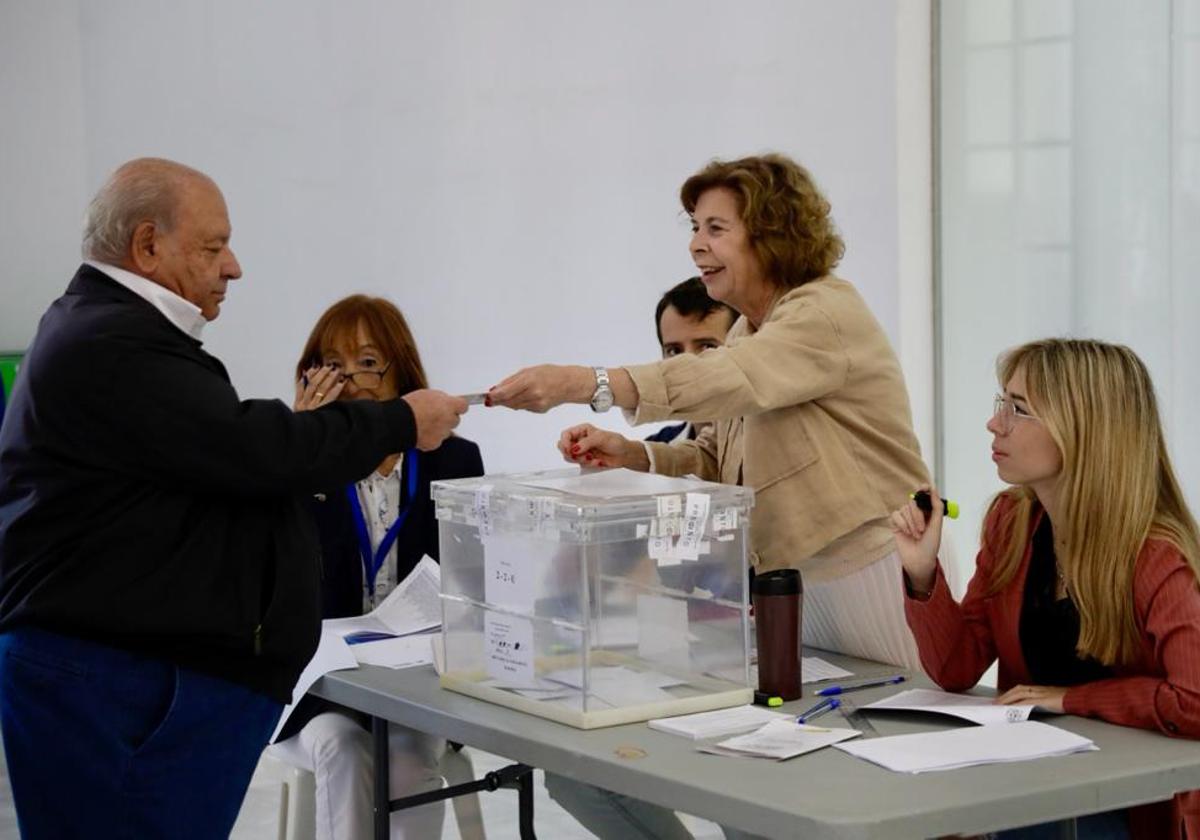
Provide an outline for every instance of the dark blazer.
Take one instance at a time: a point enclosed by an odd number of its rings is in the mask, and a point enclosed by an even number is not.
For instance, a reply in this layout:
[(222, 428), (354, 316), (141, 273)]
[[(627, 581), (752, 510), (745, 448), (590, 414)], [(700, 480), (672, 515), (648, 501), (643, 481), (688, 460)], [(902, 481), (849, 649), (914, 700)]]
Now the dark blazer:
[(689, 438), (695, 439), (695, 426), (686, 422), (683, 423), (667, 426), (646, 437), (645, 440), (651, 442), (670, 443), (674, 440), (687, 429), (689, 430)]
[[(313, 496), (309, 505), (320, 538), (322, 575), (321, 584), (323, 618), (336, 618), (361, 615), (364, 589), (364, 571), (349, 501), (344, 484)], [(414, 506), (396, 538), (397, 564), (397, 582), (403, 580), (426, 554), (435, 560), (440, 560), (438, 529), (434, 506), (430, 494), (430, 485), (433, 481), (484, 475), (480, 452), (476, 444), (461, 437), (450, 437), (435, 451), (417, 453), (418, 483)], [(296, 733), (317, 714), (341, 707), (308, 694), (299, 702), (276, 740), (283, 740)], [(402, 492), (401, 505), (407, 504), (407, 477), (413, 465), (406, 456), (401, 479)]]
[(299, 674), (315, 650), (319, 632), (317, 541), (304, 505), (307, 494), (364, 475), (391, 452), (414, 446), (417, 429), (405, 401), (343, 403), (299, 414), (279, 400), (240, 400), (222, 364), (144, 299), (86, 264), (44, 315), (23, 364), (0, 434), (0, 631), (24, 625), (91, 640), (224, 678), (287, 703)]

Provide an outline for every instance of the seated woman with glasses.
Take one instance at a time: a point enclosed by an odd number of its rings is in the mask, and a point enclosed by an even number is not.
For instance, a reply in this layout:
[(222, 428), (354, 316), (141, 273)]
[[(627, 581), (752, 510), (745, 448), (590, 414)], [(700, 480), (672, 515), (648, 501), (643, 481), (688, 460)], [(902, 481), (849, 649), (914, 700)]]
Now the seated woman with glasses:
[[(327, 619), (369, 613), (412, 571), (424, 555), (439, 559), (437, 524), (429, 490), (431, 481), (483, 475), (483, 464), (476, 444), (452, 435), (435, 451), (394, 453), (355, 485), (331, 488), (313, 498), (311, 505), (321, 544), (323, 615)], [(295, 410), (316, 410), (335, 399), (387, 400), (429, 386), (414, 340), (401, 312), (387, 300), (355, 294), (334, 304), (317, 320), (298, 361)], [(310, 695), (300, 701), (281, 733), (277, 750), (286, 759), (314, 771), (316, 783), (316, 818), (318, 839), (371, 837), (372, 833), (372, 739), (359, 714)], [(437, 767), (446, 742), (420, 732), (392, 724), (390, 773), (392, 798), (441, 787)], [(445, 803), (434, 803), (392, 815), (392, 838), (420, 839), (441, 836)]]
[[(999, 704), (1035, 704), (1050, 711), (1100, 718), (1112, 723), (1160, 731), (1170, 737), (1200, 738), (1200, 536), (1169, 461), (1149, 373), (1135, 354), (1125, 347), (1085, 340), (1044, 340), (1020, 346), (1001, 357), (997, 370), (1002, 389), (987, 427), (993, 436), (992, 455), (1000, 478), (1012, 486), (995, 498), (985, 520), (977, 567), (961, 605), (952, 598), (937, 558), (943, 518), (940, 504), (927, 519), (913, 502), (892, 513), (891, 520), (905, 576), (907, 620), (915, 635), (924, 669), (941, 687), (955, 692), (973, 687), (992, 662), (999, 659)], [(1178, 795), (1173, 801), (1080, 818), (1078, 837), (1200, 838), (1200, 790)], [(1058, 837), (1059, 823), (1001, 832), (1003, 838)]]

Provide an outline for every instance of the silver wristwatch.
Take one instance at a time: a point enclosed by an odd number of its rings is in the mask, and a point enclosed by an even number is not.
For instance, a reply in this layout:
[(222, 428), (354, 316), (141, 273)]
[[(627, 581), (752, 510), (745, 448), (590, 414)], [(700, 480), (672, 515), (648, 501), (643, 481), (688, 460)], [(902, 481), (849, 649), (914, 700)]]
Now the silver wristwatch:
[(596, 388), (590, 401), (590, 405), (593, 411), (598, 413), (608, 411), (614, 403), (613, 393), (611, 389), (607, 370), (603, 367), (594, 367), (594, 371), (596, 382)]

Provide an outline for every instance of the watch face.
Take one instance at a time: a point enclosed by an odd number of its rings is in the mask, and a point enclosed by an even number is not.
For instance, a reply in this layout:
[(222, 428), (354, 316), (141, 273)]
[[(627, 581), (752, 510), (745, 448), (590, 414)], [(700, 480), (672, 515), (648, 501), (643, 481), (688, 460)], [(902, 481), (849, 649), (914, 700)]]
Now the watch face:
[(604, 412), (610, 409), (613, 404), (613, 395), (611, 389), (607, 388), (602, 388), (597, 390), (592, 399), (591, 404), (592, 409), (597, 412)]

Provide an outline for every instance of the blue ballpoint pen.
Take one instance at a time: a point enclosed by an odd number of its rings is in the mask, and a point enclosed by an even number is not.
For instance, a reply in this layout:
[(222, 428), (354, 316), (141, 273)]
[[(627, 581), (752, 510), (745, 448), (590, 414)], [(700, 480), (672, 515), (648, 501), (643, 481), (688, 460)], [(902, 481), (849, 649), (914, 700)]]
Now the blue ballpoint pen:
[(906, 677), (902, 675), (898, 675), (883, 679), (877, 680), (846, 686), (831, 686), (821, 689), (816, 692), (816, 696), (828, 697), (838, 695), (846, 692), (888, 685), (897, 684), (905, 681)]
[(797, 719), (797, 723), (801, 724), (805, 724), (819, 716), (840, 707), (841, 701), (837, 699), (828, 699), (817, 706), (801, 715)]

